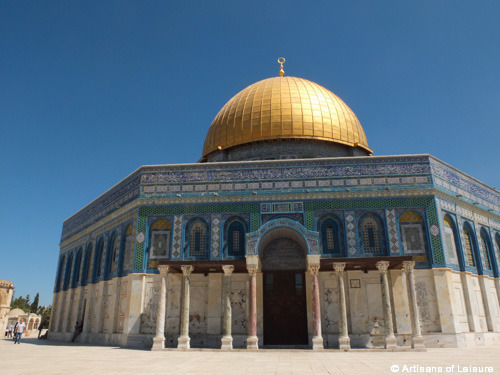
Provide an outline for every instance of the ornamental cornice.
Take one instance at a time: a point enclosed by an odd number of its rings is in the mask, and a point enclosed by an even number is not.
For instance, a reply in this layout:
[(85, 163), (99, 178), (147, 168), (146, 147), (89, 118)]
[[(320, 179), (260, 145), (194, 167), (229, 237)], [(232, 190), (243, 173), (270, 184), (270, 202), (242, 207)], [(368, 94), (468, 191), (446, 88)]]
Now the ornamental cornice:
[(79, 232), (77, 232), (60, 243), (60, 249), (65, 248), (87, 236), (104, 226), (103, 232), (129, 219), (137, 216), (137, 210), (144, 206), (182, 205), (189, 204), (204, 204), (211, 203), (215, 204), (232, 203), (252, 203), (272, 201), (289, 201), (297, 200), (301, 201), (322, 200), (350, 200), (358, 198), (389, 198), (429, 197), (439, 192), (438, 190), (430, 188), (423, 188), (421, 189), (387, 190), (357, 191), (341, 191), (289, 193), (282, 193), (255, 195), (239, 195), (233, 194), (229, 195), (209, 196), (193, 196), (145, 198), (138, 198), (125, 206), (110, 214), (100, 219), (93, 224)]
[[(500, 230), (500, 216), (491, 211), (488, 211), (476, 205), (467, 202), (455, 195), (450, 194), (437, 189), (435, 191), (436, 197), (440, 200), (441, 208), (467, 218), (471, 220), (475, 220), (475, 218), (480, 218), (480, 222), (484, 222), (486, 225), (495, 226), (490, 224), (492, 221), (497, 222), (498, 227)], [(500, 207), (497, 208), (500, 212)]]
[[(129, 207), (133, 205), (133, 204), (128, 205), (117, 211), (103, 218), (92, 225), (65, 240), (60, 243), (61, 252), (68, 247), (75, 247), (72, 245), (81, 241), (86, 245), (87, 243), (95, 241), (98, 236), (95, 232), (99, 231), (101, 233), (106, 231), (125, 222), (131, 218), (136, 217), (138, 212), (135, 208), (139, 207), (136, 200), (134, 207)], [(92, 237), (92, 241), (88, 241), (90, 237)], [(131, 211), (126, 214), (123, 213), (128, 211)], [(135, 225), (134, 221), (131, 225)]]

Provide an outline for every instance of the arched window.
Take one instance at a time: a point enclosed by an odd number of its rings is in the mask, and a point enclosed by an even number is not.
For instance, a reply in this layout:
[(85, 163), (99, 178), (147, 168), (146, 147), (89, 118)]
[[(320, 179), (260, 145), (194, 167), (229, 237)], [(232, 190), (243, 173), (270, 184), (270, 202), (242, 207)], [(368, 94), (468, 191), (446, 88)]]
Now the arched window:
[(458, 256), (457, 238), (456, 227), (453, 221), (449, 215), (445, 215), (443, 222), (444, 222), (444, 232), (445, 248), (446, 256), (448, 263), (456, 265), (460, 264)]
[(342, 255), (343, 251), (343, 237), (342, 224), (338, 219), (331, 216), (323, 217), (319, 222), (319, 227), (321, 238), (322, 244), (323, 254)]
[(171, 232), (171, 228), (170, 224), (167, 220), (163, 219), (158, 219), (151, 225), (150, 230), (150, 259), (168, 259), (170, 254)]
[(111, 237), (110, 241), (108, 245), (107, 266), (106, 273), (106, 277), (115, 273), (116, 269), (116, 264), (118, 260), (119, 251), (118, 250), (119, 242), (118, 237), (115, 232), (114, 232)]
[[(496, 251), (495, 251), (497, 262), (498, 267), (500, 268), (500, 233), (496, 233), (495, 237), (496, 241)], [(499, 271), (500, 273), (500, 270)]]
[(481, 254), (483, 269), (486, 270), (492, 270), (492, 256), (493, 254), (489, 235), (485, 228), (482, 228), (480, 232), (481, 242)]
[(94, 281), (96, 281), (102, 274), (103, 261), (104, 253), (104, 241), (102, 237), (98, 240), (96, 247), (94, 263)]
[(476, 267), (476, 263), (474, 257), (474, 243), (473, 238), (472, 231), (470, 227), (467, 223), (464, 223), (463, 227), (464, 237), (464, 253), (466, 265), (472, 267)]
[(66, 269), (65, 271), (63, 288), (66, 291), (69, 285), (71, 272), (73, 260), (73, 253), (71, 253), (68, 258), (67, 264), (66, 265)]
[(207, 254), (208, 244), (207, 226), (205, 222), (201, 219), (195, 219), (188, 226), (188, 239), (187, 243), (188, 247), (188, 256), (192, 258), (206, 258)]
[(29, 321), (28, 327), (27, 330), (31, 330), (33, 329), (33, 325), (34, 321), (32, 317)]
[(225, 235), (226, 233), (227, 250), (227, 256), (233, 257), (244, 256), (246, 252), (245, 247), (245, 237), (246, 231), (245, 226), (241, 219), (231, 219), (227, 221)]
[(405, 254), (420, 254), (425, 253), (426, 249), (425, 232), (424, 222), (421, 216), (415, 211), (410, 210), (404, 212), (399, 219), (400, 228), (402, 239), (403, 250)]
[(60, 257), (59, 266), (57, 277), (56, 280), (56, 289), (57, 293), (62, 287), (63, 275), (64, 269), (65, 271), (66, 256), (64, 255)]
[(385, 239), (383, 231), (383, 225), (381, 220), (378, 216), (370, 214), (366, 214), (360, 219), (359, 224), (359, 229), (361, 248), (364, 253), (371, 254), (381, 254), (385, 253)]
[(84, 275), (82, 278), (82, 285), (84, 285), (89, 282), (90, 282), (92, 277), (93, 263), (93, 248), (91, 243), (87, 247), (85, 257), (85, 268)]
[(39, 324), (39, 319), (36, 319), (34, 325), (34, 329), (36, 330), (38, 328)]
[(82, 259), (82, 249), (80, 248), (77, 252), (77, 253), (74, 264), (73, 271), (72, 283), (72, 288), (76, 288), (78, 284), (80, 278), (80, 274)]
[(124, 251), (123, 257), (123, 261), (122, 266), (120, 272), (128, 271), (131, 267), (133, 262), (132, 263), (133, 257), (133, 236), (132, 225), (128, 225), (127, 230), (125, 231), (123, 253)]

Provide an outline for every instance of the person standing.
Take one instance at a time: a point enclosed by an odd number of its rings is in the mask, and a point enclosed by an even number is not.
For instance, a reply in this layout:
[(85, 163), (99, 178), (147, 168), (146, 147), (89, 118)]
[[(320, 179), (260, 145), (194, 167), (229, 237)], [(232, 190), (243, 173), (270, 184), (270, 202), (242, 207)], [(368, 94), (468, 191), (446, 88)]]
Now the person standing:
[(12, 324), (10, 324), (8, 328), (8, 338), (12, 338), (13, 336), (14, 325)]
[(40, 338), (41, 332), (43, 328), (43, 326), (41, 323), (38, 327), (38, 338)]
[(16, 343), (20, 344), (21, 338), (22, 335), (25, 329), (26, 325), (23, 318), (19, 324), (17, 324), (17, 329), (15, 335), (14, 344)]

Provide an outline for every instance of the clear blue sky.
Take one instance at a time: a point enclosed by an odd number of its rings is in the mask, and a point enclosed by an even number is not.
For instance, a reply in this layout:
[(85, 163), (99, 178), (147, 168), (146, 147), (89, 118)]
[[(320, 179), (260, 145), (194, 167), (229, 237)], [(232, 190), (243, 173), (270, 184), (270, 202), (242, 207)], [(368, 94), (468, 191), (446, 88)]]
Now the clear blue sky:
[(339, 95), (358, 115), (375, 155), (429, 153), (496, 188), (500, 188), (499, 158), (500, 122), (500, 2), (496, 1), (294, 1), (41, 1), (3, 0), (0, 4), (0, 88), (1, 216), (0, 278), (14, 281), (17, 296), (40, 292), (41, 304), (51, 304), (62, 222), (141, 165), (195, 162), (200, 158), (206, 132), (219, 109), (237, 92), (258, 80), (278, 75), (277, 57), (286, 57), (285, 74), (313, 80)]

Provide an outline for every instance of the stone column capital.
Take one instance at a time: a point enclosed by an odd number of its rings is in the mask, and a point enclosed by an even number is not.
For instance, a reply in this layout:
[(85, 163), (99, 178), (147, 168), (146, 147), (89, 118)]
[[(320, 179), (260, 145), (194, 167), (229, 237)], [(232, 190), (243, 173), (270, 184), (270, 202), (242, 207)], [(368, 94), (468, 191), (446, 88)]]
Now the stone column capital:
[(309, 271), (312, 275), (316, 275), (317, 276), (319, 272), (320, 266), (319, 264), (310, 264), (308, 267)]
[(415, 264), (415, 261), (403, 261), (403, 270), (408, 273), (409, 273), (413, 272)]
[(167, 276), (167, 275), (170, 270), (170, 266), (168, 265), (159, 265), (158, 268), (158, 270), (161, 276), (163, 277)]
[(389, 261), (378, 261), (376, 264), (376, 266), (380, 273), (383, 274), (387, 273), (387, 271), (389, 267)]
[(182, 269), (183, 276), (190, 276), (194, 269), (195, 268), (191, 265), (184, 265), (182, 266), (181, 267), (181, 271)]
[(259, 267), (255, 264), (251, 264), (247, 265), (247, 270), (250, 275), (251, 276), (255, 276), (257, 272), (258, 268)]
[(342, 275), (344, 271), (346, 264), (345, 262), (334, 262), (333, 264), (333, 268), (336, 274), (338, 275)]
[(231, 276), (234, 270), (234, 266), (232, 265), (223, 265), (222, 268), (223, 271), (225, 276)]

